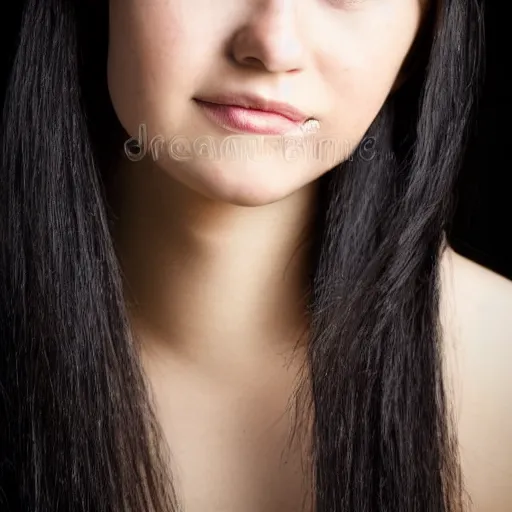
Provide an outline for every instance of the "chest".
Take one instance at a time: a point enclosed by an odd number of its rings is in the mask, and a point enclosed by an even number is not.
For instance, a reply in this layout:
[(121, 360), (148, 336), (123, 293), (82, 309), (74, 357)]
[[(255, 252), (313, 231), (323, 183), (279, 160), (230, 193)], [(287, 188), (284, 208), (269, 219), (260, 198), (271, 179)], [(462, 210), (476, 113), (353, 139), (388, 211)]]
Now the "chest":
[(289, 407), (290, 383), (275, 382), (265, 388), (240, 383), (236, 386), (218, 381), (214, 383), (194, 379), (157, 387), (155, 395), (162, 429), (171, 451), (171, 469), (177, 492), (184, 512), (309, 512), (311, 508), (308, 491), (310, 487), (307, 459), (301, 447), (301, 435), (291, 436), (290, 430), (294, 424), (294, 412)]
[[(153, 379), (160, 423), (171, 450), (173, 476), (183, 510), (189, 512), (308, 512), (312, 509), (310, 495), (310, 466), (301, 444), (305, 439), (299, 435), (290, 439), (290, 430), (294, 425), (294, 411), (289, 408), (293, 381), (286, 372), (264, 375), (213, 378), (193, 377), (175, 366), (168, 371), (172, 378)], [(474, 504), (472, 510), (480, 512), (508, 510), (511, 467), (510, 445), (507, 441), (512, 426), (512, 415), (508, 406), (510, 398), (509, 357), (497, 357), (510, 353), (510, 343), (497, 350), (483, 350), (482, 343), (471, 343), (472, 337), (466, 335), (464, 344), (449, 335), (445, 340), (445, 382), (459, 447), (466, 488)]]

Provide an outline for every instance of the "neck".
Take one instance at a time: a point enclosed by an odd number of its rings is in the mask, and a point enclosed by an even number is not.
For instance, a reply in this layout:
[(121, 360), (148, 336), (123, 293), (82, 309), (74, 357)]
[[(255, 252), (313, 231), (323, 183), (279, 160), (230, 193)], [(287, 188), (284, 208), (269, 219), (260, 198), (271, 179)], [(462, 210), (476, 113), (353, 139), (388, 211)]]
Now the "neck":
[(129, 313), (134, 327), (144, 345), (196, 360), (232, 358), (249, 360), (295, 347), (307, 328), (306, 309), (311, 261), (309, 238), (312, 233), (316, 200), (316, 184), (310, 185), (275, 203), (256, 207), (237, 206), (209, 199), (180, 184), (150, 162), (143, 161), (138, 163), (126, 162), (120, 165), (113, 182), (115, 215), (114, 238), (123, 273)]

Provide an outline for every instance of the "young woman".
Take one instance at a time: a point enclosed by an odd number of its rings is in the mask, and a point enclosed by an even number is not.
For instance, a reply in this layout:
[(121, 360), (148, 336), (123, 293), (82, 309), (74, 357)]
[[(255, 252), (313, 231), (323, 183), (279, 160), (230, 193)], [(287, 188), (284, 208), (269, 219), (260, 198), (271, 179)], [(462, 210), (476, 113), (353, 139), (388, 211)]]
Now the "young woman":
[(0, 200), (1, 276), (1, 403), (0, 502), (2, 511), (43, 512), (462, 512), (504, 512), (512, 509), (510, 446), (512, 431), (509, 411), (512, 284), (451, 251), (446, 239), (458, 172), (479, 85), (483, 13), (473, 0), (26, 0), (3, 109)]

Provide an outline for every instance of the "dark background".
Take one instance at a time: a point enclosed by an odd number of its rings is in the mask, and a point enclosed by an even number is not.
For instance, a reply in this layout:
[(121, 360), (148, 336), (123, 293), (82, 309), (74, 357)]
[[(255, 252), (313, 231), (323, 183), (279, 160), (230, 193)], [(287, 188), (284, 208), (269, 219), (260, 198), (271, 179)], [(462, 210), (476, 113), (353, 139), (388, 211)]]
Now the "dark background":
[[(512, 198), (507, 184), (508, 176), (505, 148), (498, 146), (498, 139), (507, 142), (507, 134), (503, 133), (498, 137), (496, 116), (497, 48), (494, 29), (496, 22), (496, 2), (485, 1), (486, 45), (486, 75), (483, 94), (478, 112), (476, 129), (467, 152), (458, 188), (457, 211), (448, 236), (451, 245), (459, 253), (492, 270), (512, 280)], [(2, 27), (2, 36), (5, 40), (2, 45), (0, 76), (0, 98), (3, 98), (6, 75), (13, 57), (15, 34), (18, 24), (14, 21), (7, 26)], [(9, 7), (20, 15), (23, 2), (17, 2)], [(7, 19), (12, 20), (11, 13)]]
[(476, 131), (466, 155), (465, 163), (458, 191), (459, 198), (457, 211), (449, 240), (456, 251), (512, 280), (512, 199), (508, 185), (510, 168), (506, 158), (507, 132), (498, 133), (496, 111), (498, 50), (495, 34), (497, 2), (485, 1), (486, 43), (486, 77), (477, 122)]

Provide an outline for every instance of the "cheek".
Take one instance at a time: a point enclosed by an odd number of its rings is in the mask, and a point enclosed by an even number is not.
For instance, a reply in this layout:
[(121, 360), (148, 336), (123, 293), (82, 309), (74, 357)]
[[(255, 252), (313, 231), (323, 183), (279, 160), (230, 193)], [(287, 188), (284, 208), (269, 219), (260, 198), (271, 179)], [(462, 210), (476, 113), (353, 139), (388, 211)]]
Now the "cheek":
[(333, 117), (325, 127), (331, 137), (343, 134), (346, 143), (357, 144), (383, 105), (394, 83), (398, 70), (395, 62), (384, 59), (379, 61), (371, 59), (372, 60), (362, 60), (356, 64), (345, 64), (337, 66), (330, 64), (328, 83), (331, 95)]
[(160, 0), (146, 0), (142, 2), (134, 0), (122, 2), (115, 0), (111, 3), (110, 16), (108, 64), (107, 74), (109, 90), (112, 102), (121, 123), (132, 137), (136, 134), (141, 123), (147, 124), (150, 132), (154, 132), (152, 125), (156, 128), (158, 124), (158, 117), (164, 117), (172, 99), (181, 96), (176, 92), (186, 87), (183, 77), (189, 77), (191, 72), (186, 69), (197, 63), (191, 56), (193, 49), (190, 41), (201, 40), (185, 30), (190, 25), (183, 22), (182, 18), (188, 16), (175, 2), (172, 6), (167, 2)]
[(385, 102), (396, 80), (403, 62), (414, 40), (419, 22), (419, 11), (410, 8), (409, 12), (396, 13), (390, 12), (388, 18), (377, 12), (374, 21), (366, 19), (364, 24), (348, 26), (338, 32), (337, 42), (319, 55), (317, 65), (328, 89), (328, 94), (331, 99), (332, 110), (336, 114), (325, 124), (330, 136), (339, 137), (340, 135), (352, 146), (357, 144), (363, 136)]

